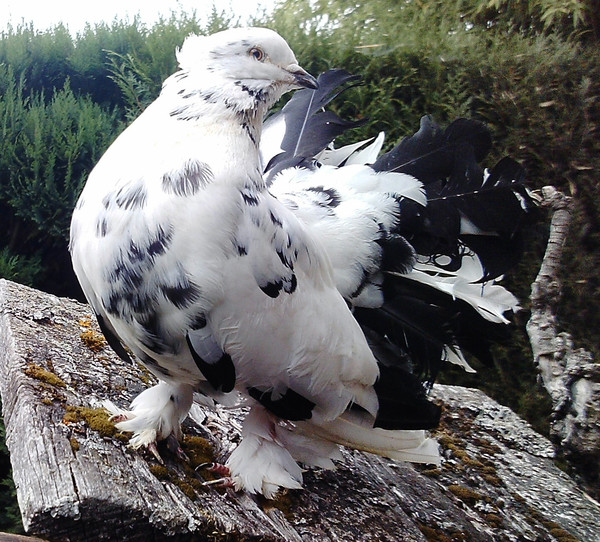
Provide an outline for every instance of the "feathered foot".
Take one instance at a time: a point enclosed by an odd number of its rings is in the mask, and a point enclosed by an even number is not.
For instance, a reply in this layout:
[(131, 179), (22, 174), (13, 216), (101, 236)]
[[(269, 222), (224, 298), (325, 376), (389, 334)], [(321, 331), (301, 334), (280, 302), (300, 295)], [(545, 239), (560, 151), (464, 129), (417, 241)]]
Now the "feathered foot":
[(168, 449), (182, 459), (187, 460), (187, 457), (179, 445), (179, 440), (182, 436), (181, 429), (181, 423), (187, 415), (191, 406), (193, 398), (193, 387), (186, 384), (169, 384), (161, 381), (159, 384), (144, 391), (133, 400), (129, 410), (121, 409), (109, 401), (104, 401), (104, 406), (112, 415), (110, 419), (115, 422), (115, 426), (120, 430), (134, 432), (128, 446), (136, 449), (143, 447), (147, 448), (159, 462), (164, 463), (157, 449), (157, 441), (166, 440)]
[(244, 490), (257, 494), (262, 494), (267, 498), (273, 498), (281, 487), (299, 490), (302, 486), (302, 472), (299, 466), (286, 448), (276, 437), (276, 425), (279, 420), (261, 406), (255, 405), (251, 409), (244, 422), (242, 431), (243, 439), (236, 449), (232, 453), (225, 465), (231, 470), (231, 479), (236, 490)]
[(226, 462), (226, 466), (231, 471), (230, 478), (236, 490), (245, 490), (251, 493), (260, 494), (269, 499), (274, 498), (280, 488), (301, 489), (303, 478), (299, 462), (306, 466), (313, 466), (325, 469), (335, 469), (334, 461), (342, 458), (336, 443), (322, 439), (318, 435), (306, 433), (296, 424), (290, 424), (273, 415), (263, 407), (255, 404), (244, 421), (242, 431), (243, 439)]

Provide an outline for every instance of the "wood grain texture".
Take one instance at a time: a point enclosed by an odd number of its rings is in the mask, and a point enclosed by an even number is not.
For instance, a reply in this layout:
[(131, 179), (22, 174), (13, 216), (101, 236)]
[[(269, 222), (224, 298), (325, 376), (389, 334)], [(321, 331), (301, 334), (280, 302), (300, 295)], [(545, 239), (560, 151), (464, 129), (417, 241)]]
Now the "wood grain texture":
[[(440, 470), (413, 466), (347, 450), (336, 471), (309, 470), (305, 474), (305, 490), (288, 492), (272, 502), (248, 494), (202, 486), (203, 477), (162, 448), (164, 468), (145, 452), (133, 452), (107, 422), (100, 403), (107, 398), (124, 407), (153, 380), (141, 367), (121, 361), (102, 340), (88, 306), (0, 280), (0, 389), (18, 498), (26, 531), (51, 541), (118, 540), (202, 540), (327, 541), (524, 540), (553, 541), (558, 531), (575, 540), (594, 541), (600, 521), (600, 509), (579, 490), (573, 481), (553, 465), (553, 446), (514, 414), (475, 390), (439, 386), (435, 392), (446, 406), (442, 425), (437, 434), (443, 449), (444, 461)], [(195, 405), (185, 427), (189, 453), (193, 453), (190, 437), (205, 438), (216, 460), (224, 460), (238, 441), (242, 411), (220, 408), (213, 410)]]

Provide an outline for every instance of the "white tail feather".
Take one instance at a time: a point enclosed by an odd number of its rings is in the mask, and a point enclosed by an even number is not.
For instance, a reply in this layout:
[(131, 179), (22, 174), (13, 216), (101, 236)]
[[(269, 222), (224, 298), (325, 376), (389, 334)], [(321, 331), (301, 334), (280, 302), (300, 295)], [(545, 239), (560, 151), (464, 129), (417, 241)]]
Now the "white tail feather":
[(384, 132), (380, 132), (375, 140), (370, 145), (359, 151), (352, 154), (348, 159), (346, 163), (347, 165), (356, 164), (373, 164), (377, 159), (383, 145), (385, 136)]
[[(368, 138), (370, 139), (360, 141), (356, 143), (350, 144), (336, 149), (332, 146), (320, 152), (315, 158), (319, 162), (324, 165), (339, 166), (360, 148), (373, 140), (373, 138)], [(262, 141), (261, 146), (262, 148)]]
[(450, 272), (429, 264), (418, 263), (411, 272), (402, 276), (415, 281), (426, 284), (470, 304), (484, 318), (493, 322), (506, 324), (510, 322), (503, 314), (508, 311), (516, 312), (520, 309), (517, 298), (502, 286), (492, 281), (483, 284), (477, 282), (483, 274), (483, 270), (477, 256), (465, 256), (460, 269), (455, 272)]
[(461, 367), (468, 373), (476, 373), (477, 371), (470, 366), (464, 357), (461, 350), (456, 346), (451, 347), (445, 344), (444, 349), (444, 359), (451, 363), (452, 363)]
[(397, 460), (440, 465), (440, 458), (438, 444), (434, 439), (427, 438), (424, 430), (391, 430), (369, 427), (362, 423), (360, 417), (348, 412), (335, 420), (317, 425), (304, 423), (298, 424), (303, 432), (312, 433), (322, 438), (345, 446)]

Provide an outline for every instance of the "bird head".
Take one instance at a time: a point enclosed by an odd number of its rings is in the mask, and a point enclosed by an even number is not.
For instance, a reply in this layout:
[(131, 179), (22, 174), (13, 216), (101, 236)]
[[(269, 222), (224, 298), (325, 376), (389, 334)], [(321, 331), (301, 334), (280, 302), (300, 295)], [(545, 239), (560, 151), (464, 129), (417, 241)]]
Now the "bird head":
[(299, 88), (317, 88), (317, 82), (315, 78), (299, 66), (297, 59), (286, 41), (274, 31), (264, 28), (234, 28), (206, 36), (190, 35), (177, 52), (177, 58), (181, 69), (188, 74), (191, 79), (190, 84), (213, 89), (237, 109), (248, 109), (263, 104), (268, 108), (287, 91)]

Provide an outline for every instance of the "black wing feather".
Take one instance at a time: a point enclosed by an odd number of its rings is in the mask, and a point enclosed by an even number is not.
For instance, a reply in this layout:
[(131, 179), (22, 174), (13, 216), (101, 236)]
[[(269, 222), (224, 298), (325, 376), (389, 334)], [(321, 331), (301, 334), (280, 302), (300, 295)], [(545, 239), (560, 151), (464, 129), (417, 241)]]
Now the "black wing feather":
[(419, 130), (412, 136), (403, 139), (397, 146), (387, 153), (379, 157), (372, 167), (377, 171), (391, 171), (409, 174), (419, 179), (425, 184), (447, 177), (449, 171), (453, 170), (456, 159), (461, 155), (455, 151), (459, 145), (467, 145), (472, 148), (477, 161), (481, 161), (487, 154), (491, 147), (491, 134), (484, 124), (474, 120), (461, 118), (456, 120), (444, 130), (429, 116), (424, 116), (421, 120)]

